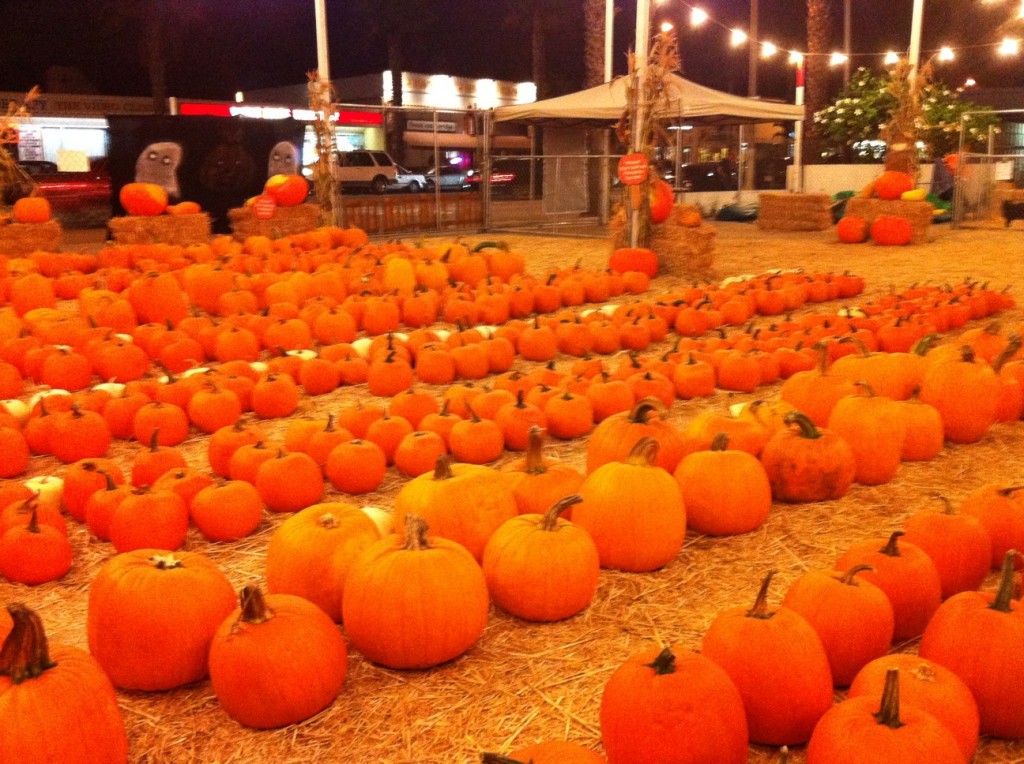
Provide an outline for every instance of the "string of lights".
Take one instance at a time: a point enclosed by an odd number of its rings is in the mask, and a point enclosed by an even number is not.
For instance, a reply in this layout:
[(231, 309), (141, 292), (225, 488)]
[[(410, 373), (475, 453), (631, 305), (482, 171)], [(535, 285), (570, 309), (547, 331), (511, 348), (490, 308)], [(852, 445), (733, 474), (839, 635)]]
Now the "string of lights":
[[(709, 23), (728, 32), (731, 46), (738, 47), (749, 42), (760, 47), (762, 58), (770, 58), (779, 52), (779, 47), (768, 40), (751, 40), (743, 29), (727, 25), (715, 19), (702, 8), (682, 0), (672, 0), (689, 10), (689, 22), (691, 27), (699, 27)], [(978, 49), (993, 48), (1000, 56), (1015, 56), (1021, 54), (1022, 40), (1012, 37), (1004, 37), (1000, 42), (957, 46), (947, 46), (921, 51), (927, 57), (934, 57), (939, 61), (952, 61), (958, 52)], [(885, 65), (895, 64), (903, 55), (894, 50), (871, 52), (847, 52), (837, 51), (819, 54), (811, 54), (797, 50), (789, 50), (789, 62), (798, 66), (809, 56), (827, 57), (832, 66), (840, 65), (849, 60), (855, 59), (882, 58)], [(1018, 18), (1024, 21), (1024, 0), (1021, 0), (1021, 7)], [(664, 22), (662, 28), (673, 28), (670, 22)], [(658, 0), (661, 4), (669, 0)]]

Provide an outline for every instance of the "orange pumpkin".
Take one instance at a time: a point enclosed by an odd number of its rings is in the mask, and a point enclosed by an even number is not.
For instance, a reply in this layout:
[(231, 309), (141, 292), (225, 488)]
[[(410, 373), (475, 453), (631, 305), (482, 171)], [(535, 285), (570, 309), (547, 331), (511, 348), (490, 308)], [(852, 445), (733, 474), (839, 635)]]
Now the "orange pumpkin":
[(168, 205), (168, 196), (166, 190), (161, 186), (151, 183), (143, 183), (133, 182), (123, 186), (119, 193), (119, 201), (129, 216), (155, 216), (164, 213)]
[(41, 223), (49, 221), (52, 213), (50, 203), (46, 198), (38, 196), (20, 198), (13, 204), (13, 211), (14, 221), (18, 223)]
[(862, 216), (846, 215), (836, 224), (836, 231), (839, 241), (845, 243), (861, 243), (867, 240), (868, 234), (868, 225), (866, 220)]
[(912, 230), (910, 222), (905, 218), (893, 215), (880, 215), (870, 224), (870, 234), (872, 239), (876, 244), (886, 246), (902, 246), (910, 243), (912, 238)]
[(609, 269), (614, 272), (621, 273), (632, 271), (639, 271), (652, 278), (657, 274), (658, 266), (657, 256), (651, 249), (636, 247), (621, 247), (614, 250), (609, 260)]
[(167, 214), (177, 215), (197, 214), (203, 211), (199, 203), (192, 201), (182, 201), (182, 202), (167, 207)]
[(671, 214), (674, 203), (674, 194), (672, 186), (664, 180), (657, 179), (649, 184), (649, 193), (651, 221), (656, 224), (666, 221)]
[(278, 206), (286, 207), (299, 205), (306, 200), (309, 190), (309, 184), (303, 176), (298, 174), (279, 174), (269, 177), (264, 186), (264, 193), (272, 198)]
[(889, 200), (899, 199), (902, 194), (915, 188), (915, 183), (913, 177), (906, 173), (897, 171), (885, 171), (874, 181), (873, 190), (875, 195), (880, 199)]

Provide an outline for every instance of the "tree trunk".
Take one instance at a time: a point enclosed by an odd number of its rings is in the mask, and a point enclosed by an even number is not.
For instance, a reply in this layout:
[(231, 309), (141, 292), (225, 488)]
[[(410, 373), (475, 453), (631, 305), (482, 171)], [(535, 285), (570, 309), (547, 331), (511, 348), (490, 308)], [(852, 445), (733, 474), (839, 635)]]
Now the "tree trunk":
[(546, 76), (546, 59), (544, 25), (544, 0), (535, 0), (531, 5), (531, 51), (532, 77), (537, 90), (537, 100), (543, 100), (549, 96), (549, 89)]
[(829, 46), (829, 35), (831, 11), (831, 3), (827, 0), (807, 0), (807, 15), (808, 54), (806, 58), (806, 83), (804, 149), (804, 161), (809, 164), (819, 163), (821, 156), (822, 138), (820, 126), (812, 120), (814, 113), (827, 107), (830, 98), (829, 87), (830, 74), (827, 53)]
[(585, 0), (584, 12), (585, 28), (584, 52), (585, 74), (584, 88), (588, 88), (596, 86), (604, 82), (605, 72), (605, 10), (606, 0)]
[(167, 66), (167, 52), (164, 35), (165, 24), (167, 16), (165, 0), (151, 0), (146, 9), (144, 39), (146, 68), (149, 76), (155, 114), (166, 114), (168, 96), (166, 76)]

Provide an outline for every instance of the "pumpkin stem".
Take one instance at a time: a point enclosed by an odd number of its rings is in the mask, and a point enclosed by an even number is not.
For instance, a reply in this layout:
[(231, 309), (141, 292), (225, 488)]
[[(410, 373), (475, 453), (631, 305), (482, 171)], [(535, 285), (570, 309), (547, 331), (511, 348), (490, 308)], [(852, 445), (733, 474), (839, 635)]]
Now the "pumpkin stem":
[(766, 620), (771, 618), (775, 613), (768, 610), (767, 599), (767, 595), (770, 584), (777, 571), (772, 568), (767, 574), (763, 580), (753, 606), (747, 613), (746, 617), (756, 618)]
[(884, 547), (879, 550), (879, 552), (891, 557), (900, 557), (901, 555), (897, 545), (898, 539), (906, 533), (901, 530), (895, 530), (890, 536), (888, 541)]
[(628, 422), (643, 424), (647, 422), (648, 416), (653, 410), (660, 414), (664, 414), (666, 410), (664, 403), (659, 399), (652, 396), (647, 396), (639, 400), (633, 407), (628, 415)]
[(49, 658), (48, 644), (41, 620), (37, 614), (22, 603), (14, 603), (7, 606), (7, 610), (13, 620), (13, 627), (0, 648), (0, 676), (7, 676), (15, 686), (26, 680), (38, 677), (57, 664)]
[(720, 432), (714, 436), (710, 449), (712, 451), (725, 451), (728, 449), (729, 441), (728, 433)]
[(852, 567), (848, 570), (838, 579), (840, 583), (847, 585), (856, 586), (857, 584), (854, 578), (857, 573), (867, 571), (873, 572), (876, 570), (873, 566), (865, 564), (859, 564)]
[(536, 426), (532, 426), (529, 431), (528, 436), (528, 441), (523, 472), (530, 474), (543, 474), (547, 472), (547, 467), (543, 458), (543, 430)]
[(529, 762), (523, 762), (500, 754), (486, 752), (481, 754), (481, 760), (482, 764), (533, 764), (532, 760)]
[(665, 675), (675, 673), (675, 657), (670, 647), (666, 646), (651, 663), (644, 665), (654, 669), (656, 675)]
[(808, 439), (816, 439), (821, 437), (821, 433), (807, 415), (799, 411), (790, 411), (785, 414), (783, 420), (788, 425), (796, 424), (799, 428), (799, 436)]
[(320, 527), (327, 529), (333, 529), (338, 527), (339, 523), (336, 515), (330, 512), (326, 512), (318, 518), (317, 522)]
[(993, 371), (998, 373), (1002, 368), (1021, 348), (1022, 339), (1020, 334), (1015, 333), (1008, 336), (1006, 345), (993, 361), (992, 364)]
[(30, 515), (29, 522), (26, 527), (28, 532), (38, 534), (40, 531), (38, 521), (38, 494), (35, 494), (27, 500), (26, 504), (30, 511)]
[(789, 751), (788, 746), (783, 745), (780, 749), (780, 753), (779, 764), (788, 764), (789, 758)]
[(1014, 590), (1015, 571), (1014, 567), (1015, 559), (1018, 554), (1017, 550), (1011, 549), (1006, 552), (1002, 565), (999, 586), (995, 598), (988, 608), (1000, 612), (1011, 613), (1011, 602)]
[(182, 561), (174, 556), (172, 552), (165, 555), (154, 555), (149, 558), (149, 562), (153, 564), (156, 569), (163, 570), (168, 570), (183, 567)]
[(406, 516), (405, 520), (406, 526), (406, 539), (402, 548), (405, 550), (416, 551), (426, 550), (431, 548), (427, 538), (428, 525), (424, 519), (417, 515), (411, 514)]
[(636, 442), (628, 454), (626, 464), (645, 466), (652, 466), (656, 460), (660, 446), (658, 442), (652, 437), (646, 436)]
[(890, 667), (887, 672), (879, 711), (873, 714), (878, 723), (895, 730), (905, 725), (899, 718), (899, 669)]
[(950, 499), (944, 495), (936, 493), (931, 497), (943, 503), (943, 514), (948, 515), (952, 515), (956, 514), (954, 506)]
[(873, 387), (869, 382), (863, 380), (859, 380), (854, 383), (855, 387), (862, 390), (866, 393), (865, 397), (875, 397), (876, 393)]
[(582, 502), (583, 498), (578, 494), (572, 494), (559, 500), (550, 507), (545, 513), (538, 524), (538, 529), (545, 531), (554, 531), (557, 527), (559, 516), (574, 505)]
[(267, 604), (261, 589), (257, 586), (245, 586), (240, 593), (240, 602), (241, 612), (238, 623), (245, 623), (258, 624), (269, 620), (274, 617), (274, 612)]
[(323, 432), (327, 432), (329, 433), (335, 431), (334, 424), (334, 413), (329, 413), (326, 424)]
[(935, 333), (931, 333), (918, 340), (911, 348), (910, 353), (915, 355), (924, 356), (928, 353), (934, 344), (938, 340), (939, 335)]
[(1000, 496), (1004, 497), (1008, 497), (1012, 494), (1023, 489), (1024, 489), (1024, 486), (1014, 486), (1001, 489), (1000, 488), (998, 492)]
[(149, 448), (151, 452), (156, 452), (160, 448), (158, 439), (159, 437), (159, 427), (153, 429), (150, 439), (149, 444)]
[(976, 353), (972, 347), (968, 345), (963, 345), (960, 349), (961, 361), (968, 363), (974, 363), (976, 358)]

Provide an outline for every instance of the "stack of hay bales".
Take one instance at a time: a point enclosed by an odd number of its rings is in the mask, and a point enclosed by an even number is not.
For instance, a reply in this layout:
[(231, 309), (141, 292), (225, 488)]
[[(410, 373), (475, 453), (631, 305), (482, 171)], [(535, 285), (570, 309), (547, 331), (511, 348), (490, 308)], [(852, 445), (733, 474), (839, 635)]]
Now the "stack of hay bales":
[(35, 251), (55, 251), (59, 248), (63, 229), (55, 219), (39, 223), (22, 223), (10, 222), (0, 219), (0, 255), (10, 255), (19, 256), (29, 254)]
[(253, 205), (230, 209), (228, 214), (234, 239), (242, 241), (249, 236), (258, 235), (274, 238), (312, 230), (320, 226), (320, 206), (316, 204), (301, 204), (294, 206), (276, 206), (272, 216), (264, 219), (255, 217)]
[(767, 192), (759, 194), (759, 208), (757, 220), (758, 227), (763, 230), (780, 231), (820, 231), (829, 229), (833, 226), (832, 201), (828, 194), (804, 193)]
[[(662, 271), (668, 273), (698, 273), (708, 270), (713, 263), (716, 231), (714, 226), (702, 219), (700, 208), (692, 204), (675, 204), (668, 220), (651, 226), (649, 248), (656, 253)], [(630, 245), (625, 237), (625, 215), (621, 208), (611, 220), (609, 225), (612, 250)]]
[(193, 214), (168, 214), (148, 216), (124, 216), (112, 218), (108, 224), (113, 240), (119, 244), (149, 244), (158, 243), (185, 246), (206, 243), (211, 237), (211, 221), (208, 213), (195, 213)]
[(870, 225), (879, 215), (891, 215), (906, 218), (910, 223), (912, 231), (911, 243), (927, 243), (929, 230), (934, 216), (934, 206), (926, 200), (885, 200), (876, 198), (852, 197), (847, 201), (845, 214), (863, 218)]

